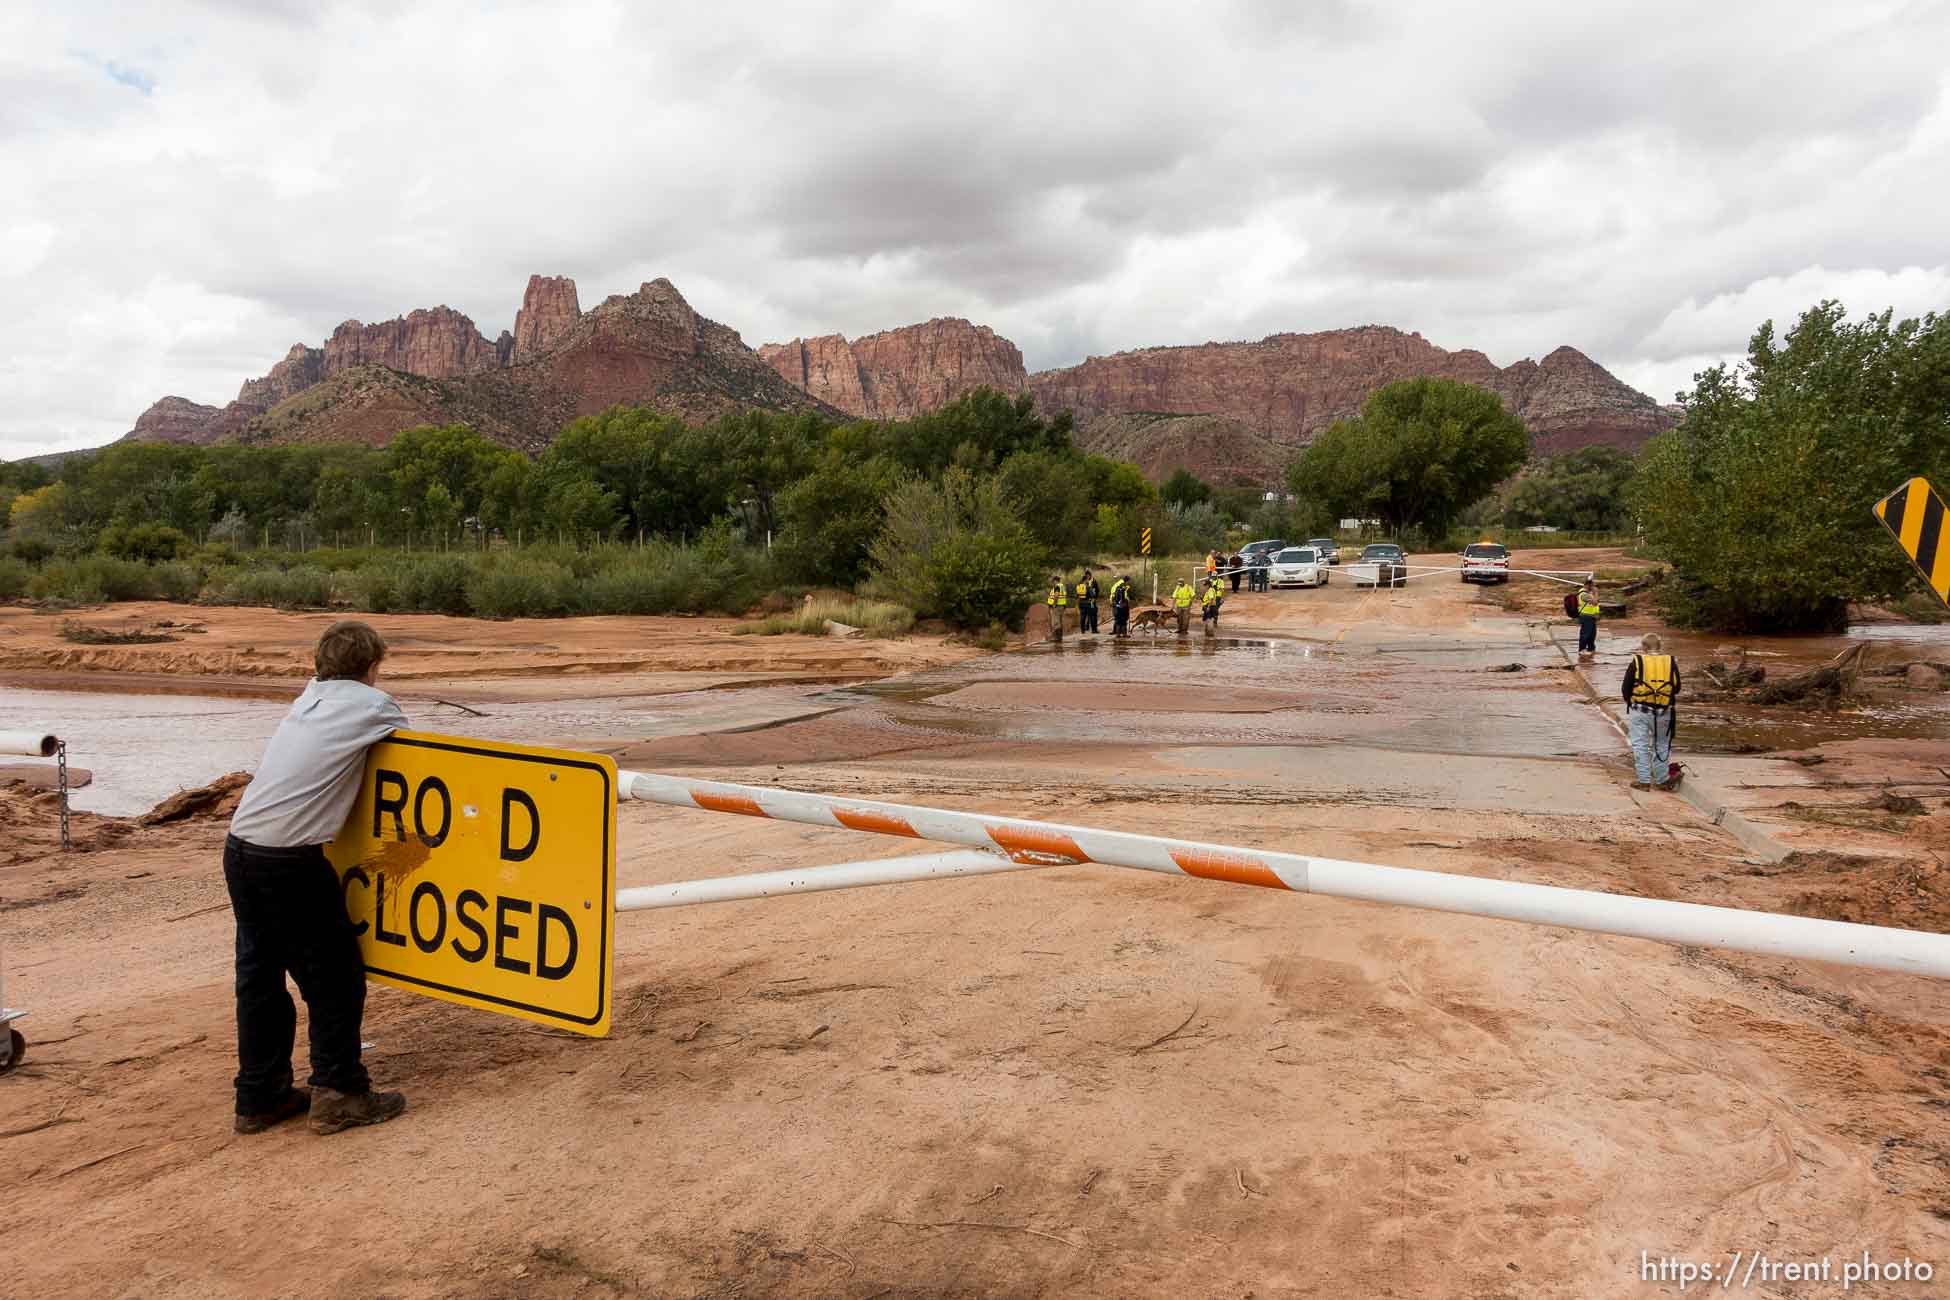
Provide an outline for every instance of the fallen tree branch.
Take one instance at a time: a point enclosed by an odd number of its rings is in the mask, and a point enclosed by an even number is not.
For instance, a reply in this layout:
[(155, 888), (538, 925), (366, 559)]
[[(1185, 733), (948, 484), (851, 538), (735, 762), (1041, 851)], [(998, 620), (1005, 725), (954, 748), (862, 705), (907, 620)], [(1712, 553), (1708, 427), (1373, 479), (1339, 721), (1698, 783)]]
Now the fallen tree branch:
[(1201, 1004), (1195, 1004), (1184, 1020), (1169, 1032), (1143, 1045), (1131, 1049), (1132, 1054), (1139, 1054), (1157, 1047), (1176, 1038), (1183, 1030), (1189, 1026), (1198, 1013)]

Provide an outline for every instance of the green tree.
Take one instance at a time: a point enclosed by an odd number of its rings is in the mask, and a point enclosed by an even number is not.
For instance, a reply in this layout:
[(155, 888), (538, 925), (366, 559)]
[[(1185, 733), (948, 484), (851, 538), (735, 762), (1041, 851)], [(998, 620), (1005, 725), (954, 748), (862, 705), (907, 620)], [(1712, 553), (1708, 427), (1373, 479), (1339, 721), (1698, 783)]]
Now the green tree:
[(1166, 504), (1182, 507), (1188, 507), (1209, 501), (1213, 495), (1210, 485), (1188, 470), (1181, 468), (1168, 477), (1159, 490), (1159, 495)]
[(1047, 574), (1047, 549), (1026, 524), (1015, 498), (998, 478), (955, 466), (935, 480), (908, 478), (887, 495), (885, 528), (872, 545), (870, 590), (877, 596), (903, 603), (922, 615), (942, 617), (962, 627), (985, 627), (992, 622), (1016, 623)]
[(1633, 457), (1618, 449), (1599, 444), (1535, 462), (1511, 484), (1502, 502), (1501, 521), (1516, 528), (1542, 525), (1587, 532), (1618, 532), (1631, 525), (1631, 510), (1627, 495), (1636, 469)]
[(1456, 381), (1423, 377), (1391, 383), (1370, 396), (1357, 419), (1338, 421), (1295, 458), (1288, 470), (1289, 489), (1300, 499), (1320, 504), (1339, 517), (1376, 517), (1394, 535), (1414, 529), (1430, 540), (1444, 535), (1463, 510), (1492, 491), (1530, 456), (1530, 433), (1492, 392)]
[(1894, 323), (1890, 311), (1849, 323), (1840, 304), (1829, 300), (1805, 312), (1783, 338), (1768, 321), (1753, 335), (1745, 365), (1715, 367), (1697, 375), (1683, 423), (1647, 444), (1630, 495), (1652, 550), (1674, 564), (1691, 620), (1716, 628), (1748, 631), (1833, 628), (1844, 624), (1849, 603), (1893, 599), (1914, 586), (1914, 569), (1871, 514), (1873, 502), (1919, 473), (1941, 483), (1950, 467), (1950, 314)]
[(870, 546), (885, 524), (885, 499), (903, 477), (899, 466), (887, 457), (875, 455), (859, 461), (848, 454), (843, 440), (828, 446), (803, 477), (782, 493), (778, 505), (781, 530), (778, 549), (787, 573), (805, 583), (851, 587), (864, 575)]

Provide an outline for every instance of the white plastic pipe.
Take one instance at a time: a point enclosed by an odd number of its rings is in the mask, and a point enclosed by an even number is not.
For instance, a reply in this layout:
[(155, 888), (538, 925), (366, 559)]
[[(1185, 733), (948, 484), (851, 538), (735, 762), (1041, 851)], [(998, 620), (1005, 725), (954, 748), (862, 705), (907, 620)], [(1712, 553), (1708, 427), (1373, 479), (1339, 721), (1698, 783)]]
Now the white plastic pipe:
[(58, 738), (54, 735), (39, 731), (0, 731), (0, 755), (23, 755), (37, 757), (51, 757), (56, 754), (59, 744)]
[(620, 889), (615, 897), (617, 911), (644, 910), (753, 899), (963, 876), (972, 876), (1033, 869), (1042, 864), (1016, 862), (998, 853), (963, 849), (894, 858)]
[(1411, 869), (922, 807), (625, 771), (618, 778), (619, 796), (677, 806), (919, 838), (1003, 852), (1019, 864), (1050, 865), (1087, 862), (1606, 933), (1671, 943), (1820, 961), (1950, 979), (1950, 935)]

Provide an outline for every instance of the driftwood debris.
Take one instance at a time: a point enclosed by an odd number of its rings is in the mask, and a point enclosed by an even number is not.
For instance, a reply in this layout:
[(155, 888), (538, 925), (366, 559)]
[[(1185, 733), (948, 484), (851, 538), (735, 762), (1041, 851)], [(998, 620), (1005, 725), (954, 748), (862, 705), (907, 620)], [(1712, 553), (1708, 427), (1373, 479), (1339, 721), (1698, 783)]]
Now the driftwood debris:
[(1759, 685), (1765, 680), (1766, 670), (1762, 666), (1746, 664), (1743, 656), (1741, 660), (1732, 664), (1710, 663), (1703, 668), (1703, 673), (1714, 686), (1722, 690), (1740, 689)]
[(1759, 688), (1753, 697), (1756, 703), (1767, 705), (1815, 700), (1832, 706), (1845, 696), (1854, 693), (1863, 668), (1866, 643), (1857, 643), (1844, 650), (1828, 663), (1807, 672), (1766, 684)]

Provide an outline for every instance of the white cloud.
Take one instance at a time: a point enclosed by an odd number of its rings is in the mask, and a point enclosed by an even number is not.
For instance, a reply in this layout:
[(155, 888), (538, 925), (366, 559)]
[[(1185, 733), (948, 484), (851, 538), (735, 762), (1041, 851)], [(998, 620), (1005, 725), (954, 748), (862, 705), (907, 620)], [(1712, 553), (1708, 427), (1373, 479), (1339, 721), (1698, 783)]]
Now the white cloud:
[(374, 319), (445, 301), (493, 333), (509, 324), (529, 272), (575, 275), (585, 305), (662, 274), (752, 343), (838, 330), (853, 335), (951, 313), (995, 325), (1042, 367), (1120, 348), (1382, 322), (1509, 362), (1571, 343), (1664, 400), (1699, 361), (1739, 353), (1755, 323), (1839, 295), (1854, 312), (1946, 306), (1941, 214), (1950, 208), (1950, 11), (1930, 5), (1596, 3), (1591, 5), (1233, 4), (770, 4), (699, 10), (601, 0), (509, 4), (207, 1), (191, 9), (74, 0), (0, 9), (0, 457), (120, 433), (161, 393), (221, 403), (298, 341), (317, 342), (346, 316)]
[(1772, 320), (1783, 333), (1803, 311), (1822, 300), (1838, 300), (1856, 316), (1891, 308), (1899, 319), (1950, 309), (1950, 264), (1931, 268), (1907, 267), (1892, 273), (1874, 267), (1840, 272), (1813, 265), (1790, 275), (1760, 279), (1735, 292), (1719, 294), (1704, 302), (1691, 296), (1670, 311), (1644, 341), (1641, 348), (1655, 358), (1668, 359), (1682, 355), (1711, 355), (1743, 350), (1746, 341), (1761, 322)]

